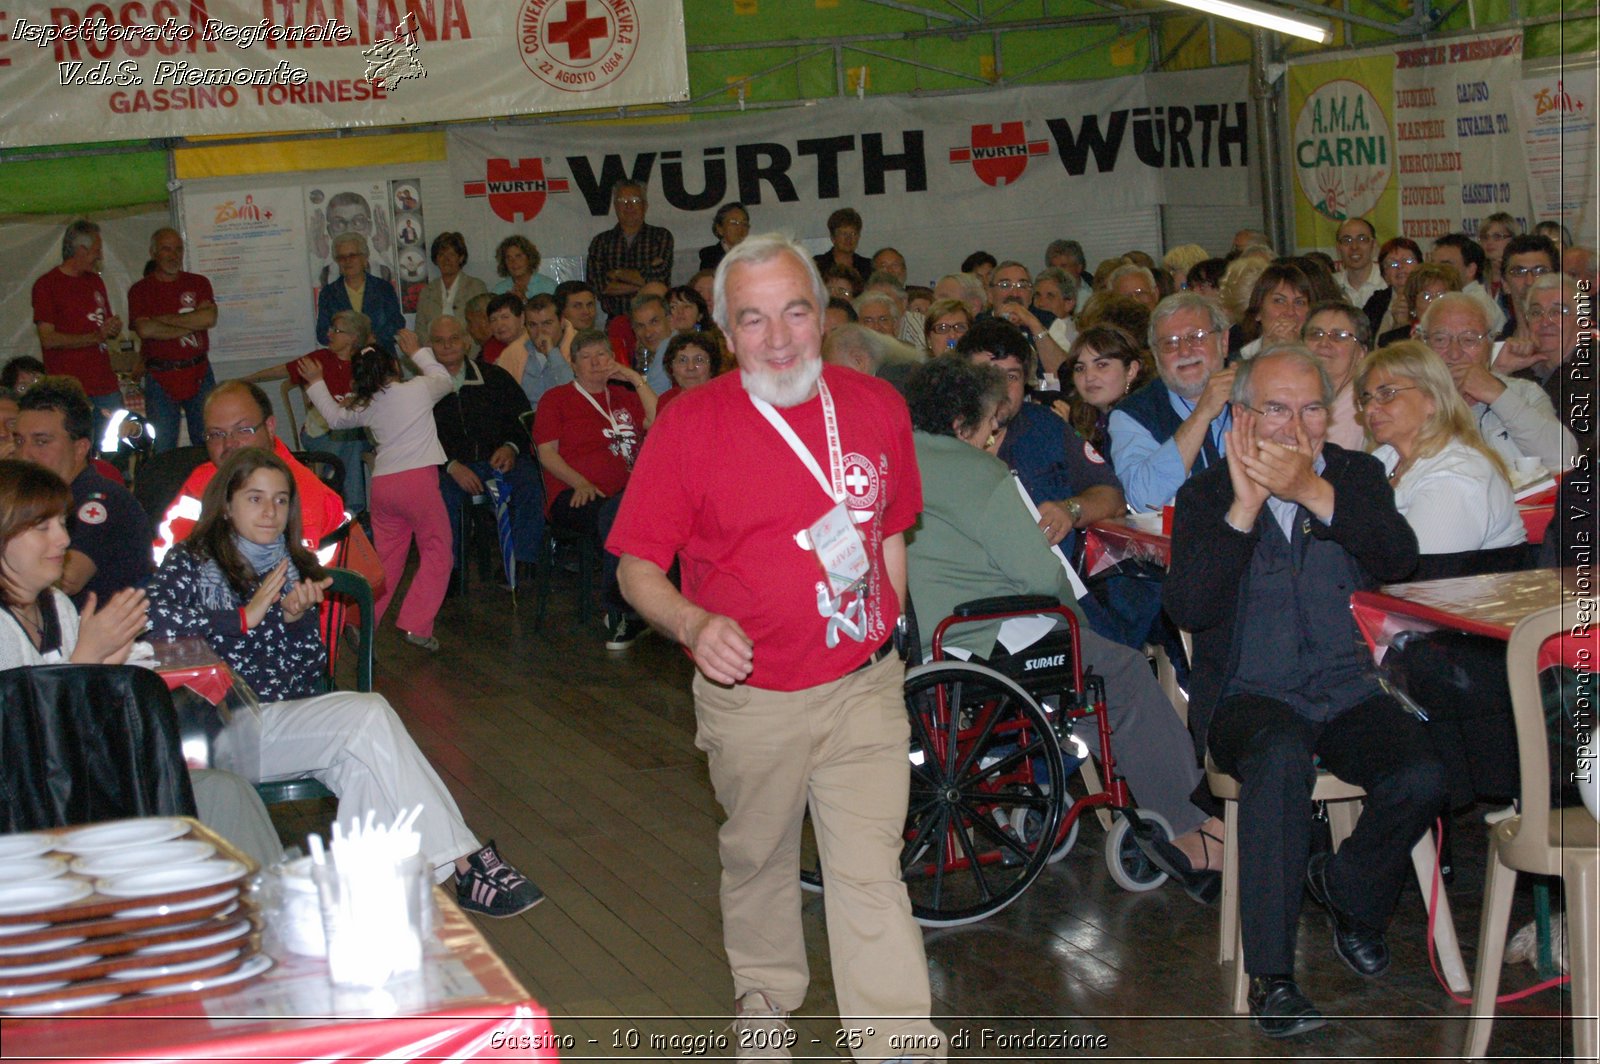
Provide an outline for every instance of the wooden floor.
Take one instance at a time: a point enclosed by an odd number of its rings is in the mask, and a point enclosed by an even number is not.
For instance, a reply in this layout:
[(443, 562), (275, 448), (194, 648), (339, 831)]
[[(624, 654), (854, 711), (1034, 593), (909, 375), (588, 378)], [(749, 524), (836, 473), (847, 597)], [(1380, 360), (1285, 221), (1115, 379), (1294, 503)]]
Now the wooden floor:
[[(689, 664), (680, 651), (653, 635), (620, 655), (604, 652), (600, 630), (574, 631), (571, 588), (557, 588), (545, 632), (534, 631), (531, 585), (515, 610), (508, 591), (480, 583), (445, 604), (438, 631), (444, 650), (435, 656), (401, 643), (392, 628), (378, 637), (378, 683), (449, 785), (471, 826), (540, 885), (549, 900), (519, 918), (481, 921), (487, 935), (529, 990), (579, 1046), (569, 1057), (696, 1055), (648, 1051), (649, 1034), (724, 1036), (732, 999), (718, 916), (715, 836), (719, 814), (693, 734)], [(1429, 971), (1420, 894), (1408, 887), (1390, 936), (1395, 963), (1383, 979), (1369, 983), (1350, 973), (1332, 954), (1328, 917), (1309, 903), (1302, 922), (1298, 968), (1302, 987), (1333, 1021), (1321, 1031), (1289, 1044), (1268, 1041), (1228, 1011), (1228, 971), (1216, 965), (1217, 909), (1199, 906), (1171, 885), (1147, 894), (1129, 894), (1113, 884), (1104, 865), (1101, 828), (1090, 820), (1069, 857), (1053, 867), (1009, 910), (976, 926), (928, 933), (925, 938), (938, 1023), (957, 1040), (956, 1058), (1037, 1060), (1087, 1056), (1158, 1060), (1456, 1058), (1463, 1043), (1467, 1007), (1453, 1003)], [(1565, 991), (1548, 990), (1502, 1008), (1491, 1048), (1499, 1059), (1555, 1060), (1570, 1052), (1570, 1025), (1550, 1015), (1567, 1006)], [(796, 1023), (806, 1055), (819, 1060), (842, 1056), (820, 898), (806, 894), (805, 923), (814, 982)], [(1470, 970), (1475, 955), (1484, 854), (1482, 821), (1466, 815), (1458, 820), (1457, 881), (1450, 894)], [(1031, 1034), (1078, 1037), (1077, 1048), (1042, 1050), (994, 1040)], [(1532, 984), (1532, 968), (1508, 966), (1502, 992)], [(1531, 904), (1525, 882), (1513, 914), (1513, 927), (1530, 918)], [(647, 1048), (625, 1048), (632, 1032)]]

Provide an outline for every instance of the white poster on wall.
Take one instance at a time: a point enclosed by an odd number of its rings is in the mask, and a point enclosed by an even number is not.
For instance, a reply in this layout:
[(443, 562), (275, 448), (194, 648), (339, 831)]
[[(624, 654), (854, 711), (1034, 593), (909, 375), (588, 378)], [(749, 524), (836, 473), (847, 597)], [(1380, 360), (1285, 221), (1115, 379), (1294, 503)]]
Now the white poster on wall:
[(1596, 154), (1600, 147), (1596, 135), (1597, 94), (1593, 66), (1573, 77), (1557, 71), (1520, 81), (1516, 100), (1534, 215), (1539, 220), (1559, 219), (1574, 233), (1579, 244), (1592, 245), (1600, 218), (1597, 202)]
[(243, 185), (229, 189), (190, 191), (184, 198), (184, 218), (187, 235), (188, 269), (210, 278), (218, 307), (218, 323), (210, 332), (212, 362), (219, 364), (267, 359), (289, 360), (313, 349), (314, 302), (307, 297), (308, 246), (301, 187), (253, 188)]
[(681, 0), (440, 0), (400, 3), (389, 0), (166, 0), (110, 6), (98, 0), (53, 0), (52, 4), (14, 3), (0, 10), (0, 147), (92, 141), (386, 126), (685, 100), (688, 83)]
[(366, 241), (368, 249), (368, 273), (393, 286), (396, 281), (396, 228), (387, 181), (374, 180), (365, 182), (340, 182), (311, 184), (304, 187), (307, 243), (313, 315), (321, 288), (340, 277), (340, 267), (334, 256), (333, 239), (348, 234), (358, 235)]

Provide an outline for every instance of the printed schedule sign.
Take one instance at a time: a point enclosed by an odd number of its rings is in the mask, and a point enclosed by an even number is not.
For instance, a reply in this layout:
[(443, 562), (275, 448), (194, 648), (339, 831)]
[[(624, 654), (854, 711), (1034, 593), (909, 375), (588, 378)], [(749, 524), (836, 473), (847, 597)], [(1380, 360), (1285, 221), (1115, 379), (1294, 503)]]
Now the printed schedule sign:
[(1522, 35), (1509, 35), (1443, 43), (1398, 50), (1394, 78), (1395, 112), (1399, 135), (1400, 233), (1427, 248), (1434, 239), (1457, 231), (1476, 234), (1482, 217), (1501, 210), (1517, 214), (1526, 212), (1527, 194), (1515, 117), (1515, 89), (1520, 71)]

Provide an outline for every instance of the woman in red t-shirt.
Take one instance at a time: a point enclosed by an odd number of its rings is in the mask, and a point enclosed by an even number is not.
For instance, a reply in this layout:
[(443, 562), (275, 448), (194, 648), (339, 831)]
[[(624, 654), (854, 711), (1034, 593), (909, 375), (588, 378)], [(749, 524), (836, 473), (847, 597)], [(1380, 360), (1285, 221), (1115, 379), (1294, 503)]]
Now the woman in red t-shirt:
[(575, 381), (548, 390), (541, 398), (534, 422), (533, 439), (544, 474), (548, 518), (553, 528), (598, 541), (604, 573), (603, 599), (607, 613), (608, 649), (624, 649), (644, 632), (644, 625), (623, 599), (616, 579), (617, 557), (602, 549), (644, 435), (657, 414), (658, 398), (640, 373), (615, 361), (607, 334), (595, 329), (578, 331), (570, 345)]
[[(344, 479), (341, 492), (346, 508), (355, 515), (367, 509), (367, 483), (364, 456), (371, 448), (365, 429), (331, 430), (308, 400), (305, 423), (300, 434), (300, 445), (307, 450), (331, 453), (340, 459), (344, 467)], [(318, 349), (305, 356), (316, 360), (322, 369), (323, 378), (336, 401), (342, 401), (352, 390), (351, 360), (357, 351), (374, 342), (370, 318), (359, 312), (346, 309), (333, 315), (327, 347)], [(260, 370), (244, 379), (257, 383), (287, 378), (304, 391), (308, 384), (295, 365), (297, 360)]]

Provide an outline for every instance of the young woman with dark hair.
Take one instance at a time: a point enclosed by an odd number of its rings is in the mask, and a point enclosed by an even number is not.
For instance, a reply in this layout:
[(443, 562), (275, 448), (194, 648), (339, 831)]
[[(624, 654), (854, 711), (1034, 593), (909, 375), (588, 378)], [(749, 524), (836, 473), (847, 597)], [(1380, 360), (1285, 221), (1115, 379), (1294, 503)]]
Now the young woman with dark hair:
[(272, 452), (245, 447), (226, 460), (204, 491), (200, 521), (187, 539), (170, 551), (150, 586), (150, 620), (157, 638), (203, 637), (261, 701), (260, 779), (316, 778), (339, 796), (341, 821), (373, 810), (385, 824), (420, 802), (423, 809), (416, 822), (424, 856), (441, 882), (456, 874), (458, 902), (467, 909), (493, 916), (510, 916), (543, 899), (536, 888), (500, 858), (492, 843), (482, 847), (463, 821), (457, 805), (385, 699), (376, 693), (324, 692), (327, 655), (318, 626), (317, 609), (330, 582), (314, 556), (299, 544), (297, 488), (286, 464)]

